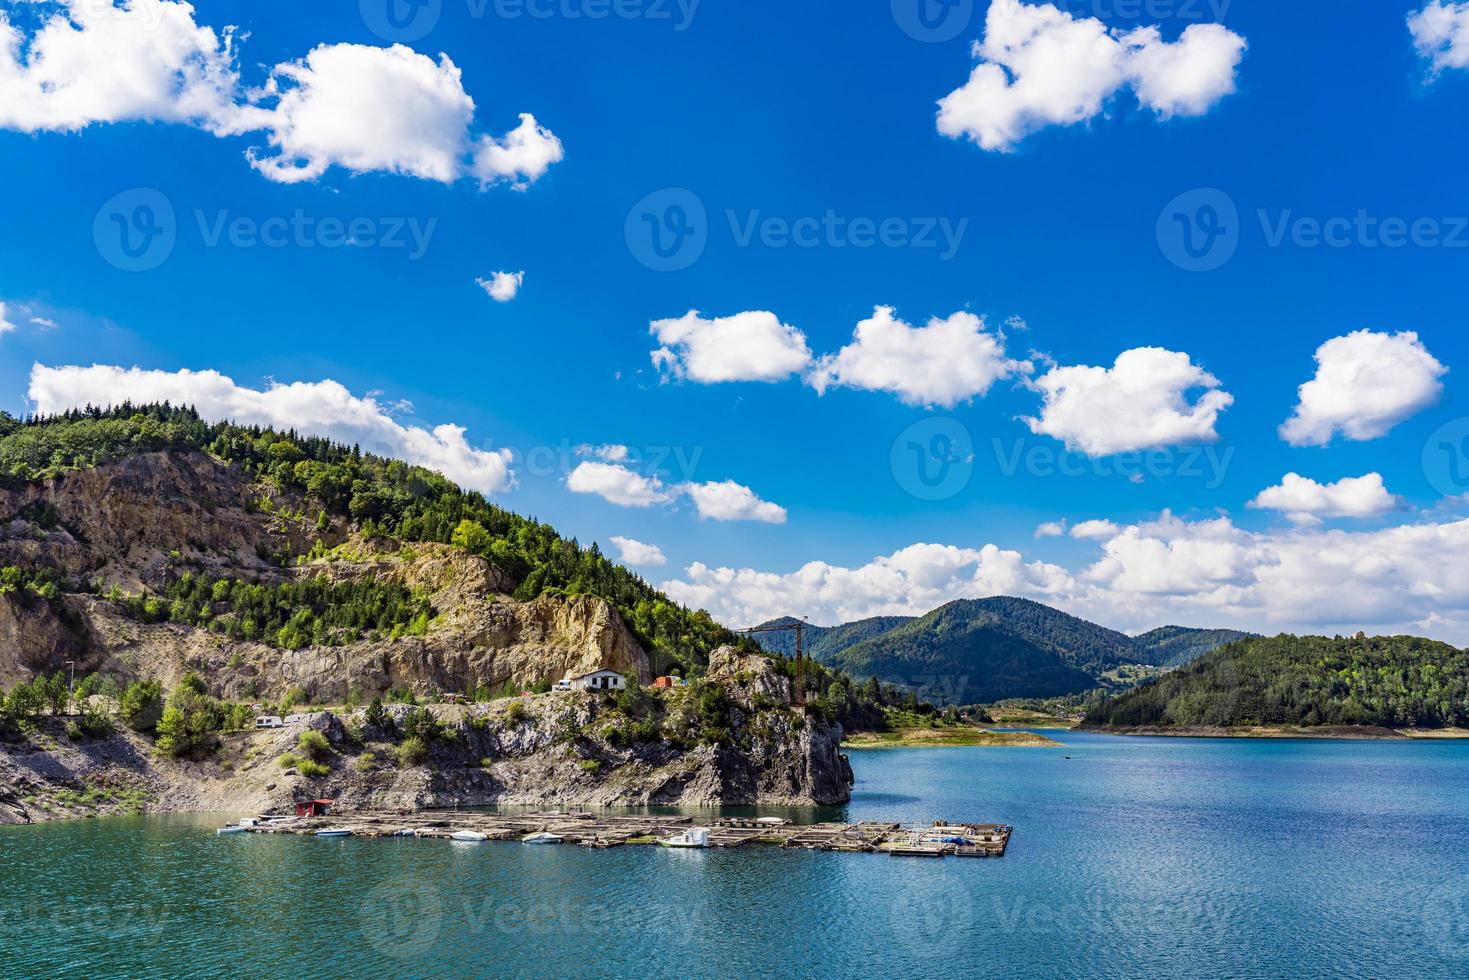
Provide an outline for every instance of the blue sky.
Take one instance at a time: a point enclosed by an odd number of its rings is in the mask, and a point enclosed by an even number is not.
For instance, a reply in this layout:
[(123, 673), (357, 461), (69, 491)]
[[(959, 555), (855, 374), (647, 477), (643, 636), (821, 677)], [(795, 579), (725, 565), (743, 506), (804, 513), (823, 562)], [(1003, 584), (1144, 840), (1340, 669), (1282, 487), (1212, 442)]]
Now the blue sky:
[[(385, 0), (303, 9), (278, 3), (122, 3), (109, 16), (76, 4), (4, 4), (24, 68), (71, 87), (66, 99), (0, 73), (0, 171), (8, 202), (0, 212), (3, 406), (13, 413), (201, 383), (164, 372), (216, 370), (234, 382), (197, 387), (219, 411), (278, 413), (427, 462), (445, 459), (501, 502), (615, 553), (614, 536), (658, 547), (667, 561), (640, 571), (731, 621), (789, 612), (825, 622), (996, 592), (1020, 592), (1129, 630), (1169, 621), (1263, 629), (1405, 629), (1469, 642), (1469, 586), (1448, 559), (1469, 543), (1458, 509), (1464, 353), (1469, 6), (1223, 2), (886, 4), (540, 2), (441, 0), (388, 25)], [(186, 91), (125, 91), (101, 78), (131, 57), (234, 72)], [(165, 255), (125, 256), (118, 228), (162, 202)], [(69, 14), (72, 31), (108, 42), (102, 59), (76, 37), (39, 57), (39, 24)], [(665, 261), (652, 249), (651, 226), (676, 244), (677, 204), (697, 234)], [(1325, 374), (1291, 440), (1279, 432), (1319, 369)], [(500, 302), (477, 281), (523, 271), (515, 296)], [(209, 56), (170, 26), (188, 22), (222, 40)], [(878, 307), (894, 309), (882, 337), (853, 338)], [(679, 344), (649, 327), (696, 311)], [(463, 442), (431, 435), (442, 424), (464, 427)], [(1313, 222), (1332, 223), (1333, 243), (1316, 242)], [(306, 170), (270, 169), (279, 151)], [(354, 222), (361, 246), (336, 241)], [(285, 228), (279, 248), (256, 240)]]

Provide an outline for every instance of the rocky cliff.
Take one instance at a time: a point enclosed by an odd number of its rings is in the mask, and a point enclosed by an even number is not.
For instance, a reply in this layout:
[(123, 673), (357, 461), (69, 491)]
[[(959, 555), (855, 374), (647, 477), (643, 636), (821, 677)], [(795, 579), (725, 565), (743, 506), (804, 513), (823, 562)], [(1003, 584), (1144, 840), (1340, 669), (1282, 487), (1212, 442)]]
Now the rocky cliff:
[[(476, 706), (387, 707), (386, 718), (371, 722), (365, 710), (313, 713), (286, 729), (221, 735), (219, 751), (195, 760), (166, 760), (153, 753), (149, 739), (124, 730), (100, 741), (72, 740), (57, 732), (26, 745), (0, 745), (0, 823), (26, 822), (131, 809), (248, 812), (288, 810), (296, 801), (325, 797), (337, 800), (339, 810), (521, 804), (584, 806), (825, 805), (849, 800), (852, 772), (839, 748), (843, 731), (788, 706), (789, 684), (766, 659), (718, 651), (708, 682), (689, 688), (645, 692), (637, 709), (612, 694), (573, 692), (527, 696)], [(718, 742), (700, 741), (701, 692), (718, 689), (729, 696), (720, 722), (727, 726)], [(434, 714), (440, 731), (424, 745), (425, 757), (413, 762), (404, 758), (411, 713), (422, 710)], [(303, 731), (321, 732), (331, 747), (322, 757), (327, 773), (307, 776), (295, 760)]]
[[(49, 569), (103, 592), (114, 587), (130, 594), (154, 590), (182, 571), (271, 583), (313, 577), (341, 580), (371, 579), (403, 585), (427, 597), (436, 615), (427, 635), (288, 651), (188, 627), (137, 622), (97, 595), (70, 594), (53, 605), (0, 594), (0, 684), (11, 684), (75, 660), (78, 672), (103, 671), (126, 678), (153, 677), (170, 685), (189, 670), (207, 678), (222, 697), (272, 700), (299, 688), (315, 703), (340, 703), (352, 691), (366, 698), (405, 687), (422, 693), (536, 684), (605, 667), (652, 681), (649, 660), (610, 605), (593, 597), (552, 598), (517, 604), (504, 596), (513, 584), (484, 560), (442, 544), (400, 546), (355, 536), (342, 520), (321, 527), (305, 518), (305, 502), (243, 480), (236, 470), (200, 454), (153, 453), (0, 493), (0, 564)], [(333, 556), (282, 569), (276, 554), (306, 552), (316, 540), (335, 546)]]
[[(25, 589), (0, 592), (0, 685), (9, 686), (74, 662), (78, 676), (95, 671), (121, 680), (156, 679), (171, 689), (188, 673), (205, 679), (211, 695), (229, 701), (276, 701), (289, 693), (317, 705), (362, 704), (389, 692), (412, 692), (422, 699), (468, 690), (517, 691), (606, 667), (651, 683), (650, 660), (611, 604), (595, 597), (549, 594), (525, 603), (509, 598), (516, 584), (492, 564), (454, 546), (377, 540), (341, 516), (329, 518), (307, 500), (246, 479), (238, 468), (201, 453), (158, 452), (0, 490), (0, 563), (58, 575), (65, 587), (50, 597)], [(851, 773), (838, 749), (842, 730), (791, 708), (789, 683), (768, 660), (721, 649), (710, 658), (706, 681), (691, 688), (644, 692), (629, 703), (592, 693), (545, 694), (469, 706), (433, 705), (445, 728), (418, 759), (403, 757), (403, 731), (369, 723), (362, 709), (316, 712), (310, 721), (332, 744), (330, 775), (311, 777), (278, 765), (300, 731), (222, 734), (217, 754), (183, 762), (159, 758), (149, 737), (123, 731), (92, 742), (48, 718), (26, 738), (0, 727), (0, 822), (72, 813), (79, 798), (105, 808), (257, 810), (320, 794), (362, 805), (407, 806), (543, 803), (588, 805), (834, 803), (848, 799)], [(183, 574), (272, 585), (308, 580), (401, 585), (433, 612), (425, 627), (406, 635), (367, 634), (352, 642), (287, 649), (196, 626), (142, 620), (110, 594), (157, 595)]]

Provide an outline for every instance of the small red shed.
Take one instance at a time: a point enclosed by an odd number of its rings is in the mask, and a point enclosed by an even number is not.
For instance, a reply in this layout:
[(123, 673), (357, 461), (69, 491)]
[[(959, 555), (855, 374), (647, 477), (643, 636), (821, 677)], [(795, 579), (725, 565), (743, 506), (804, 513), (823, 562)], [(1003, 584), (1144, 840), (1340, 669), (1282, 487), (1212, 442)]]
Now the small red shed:
[(329, 814), (331, 806), (335, 803), (335, 799), (319, 799), (296, 803), (295, 811), (297, 817), (323, 817)]

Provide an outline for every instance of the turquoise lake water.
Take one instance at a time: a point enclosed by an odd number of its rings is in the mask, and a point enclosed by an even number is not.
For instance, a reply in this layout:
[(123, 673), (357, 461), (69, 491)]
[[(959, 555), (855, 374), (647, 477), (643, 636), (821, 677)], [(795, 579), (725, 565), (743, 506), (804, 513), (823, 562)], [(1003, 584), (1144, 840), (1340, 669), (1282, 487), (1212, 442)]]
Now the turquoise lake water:
[(932, 860), (758, 849), (694, 852), (635, 847), (590, 852), (581, 848), (212, 834), (220, 818), (143, 817), (0, 829), (0, 971), (6, 976), (436, 977), (648, 976), (951, 977), (1469, 977), (1469, 744), (1141, 739), (1060, 733), (1065, 748), (880, 750), (852, 755), (858, 783), (851, 805), (801, 817), (1002, 821), (1016, 828), (1004, 860)]

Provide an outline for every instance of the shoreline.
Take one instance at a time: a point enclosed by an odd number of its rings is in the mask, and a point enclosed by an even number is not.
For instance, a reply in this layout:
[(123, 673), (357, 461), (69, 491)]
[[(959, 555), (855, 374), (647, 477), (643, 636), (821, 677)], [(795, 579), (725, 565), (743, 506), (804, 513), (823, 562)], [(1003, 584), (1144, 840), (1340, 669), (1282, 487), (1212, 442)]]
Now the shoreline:
[(840, 747), (845, 750), (868, 750), (900, 748), (1022, 747), (1058, 747), (1062, 744), (1043, 735), (1027, 731), (996, 731), (992, 729), (946, 729), (908, 728), (893, 732), (859, 733), (844, 739)]
[(1210, 739), (1293, 739), (1361, 741), (1453, 741), (1469, 739), (1469, 729), (1429, 729), (1407, 728), (1397, 729), (1380, 726), (1297, 726), (1275, 725), (1247, 726), (1167, 726), (1095, 727), (1082, 724), (1075, 731), (1107, 735)]

